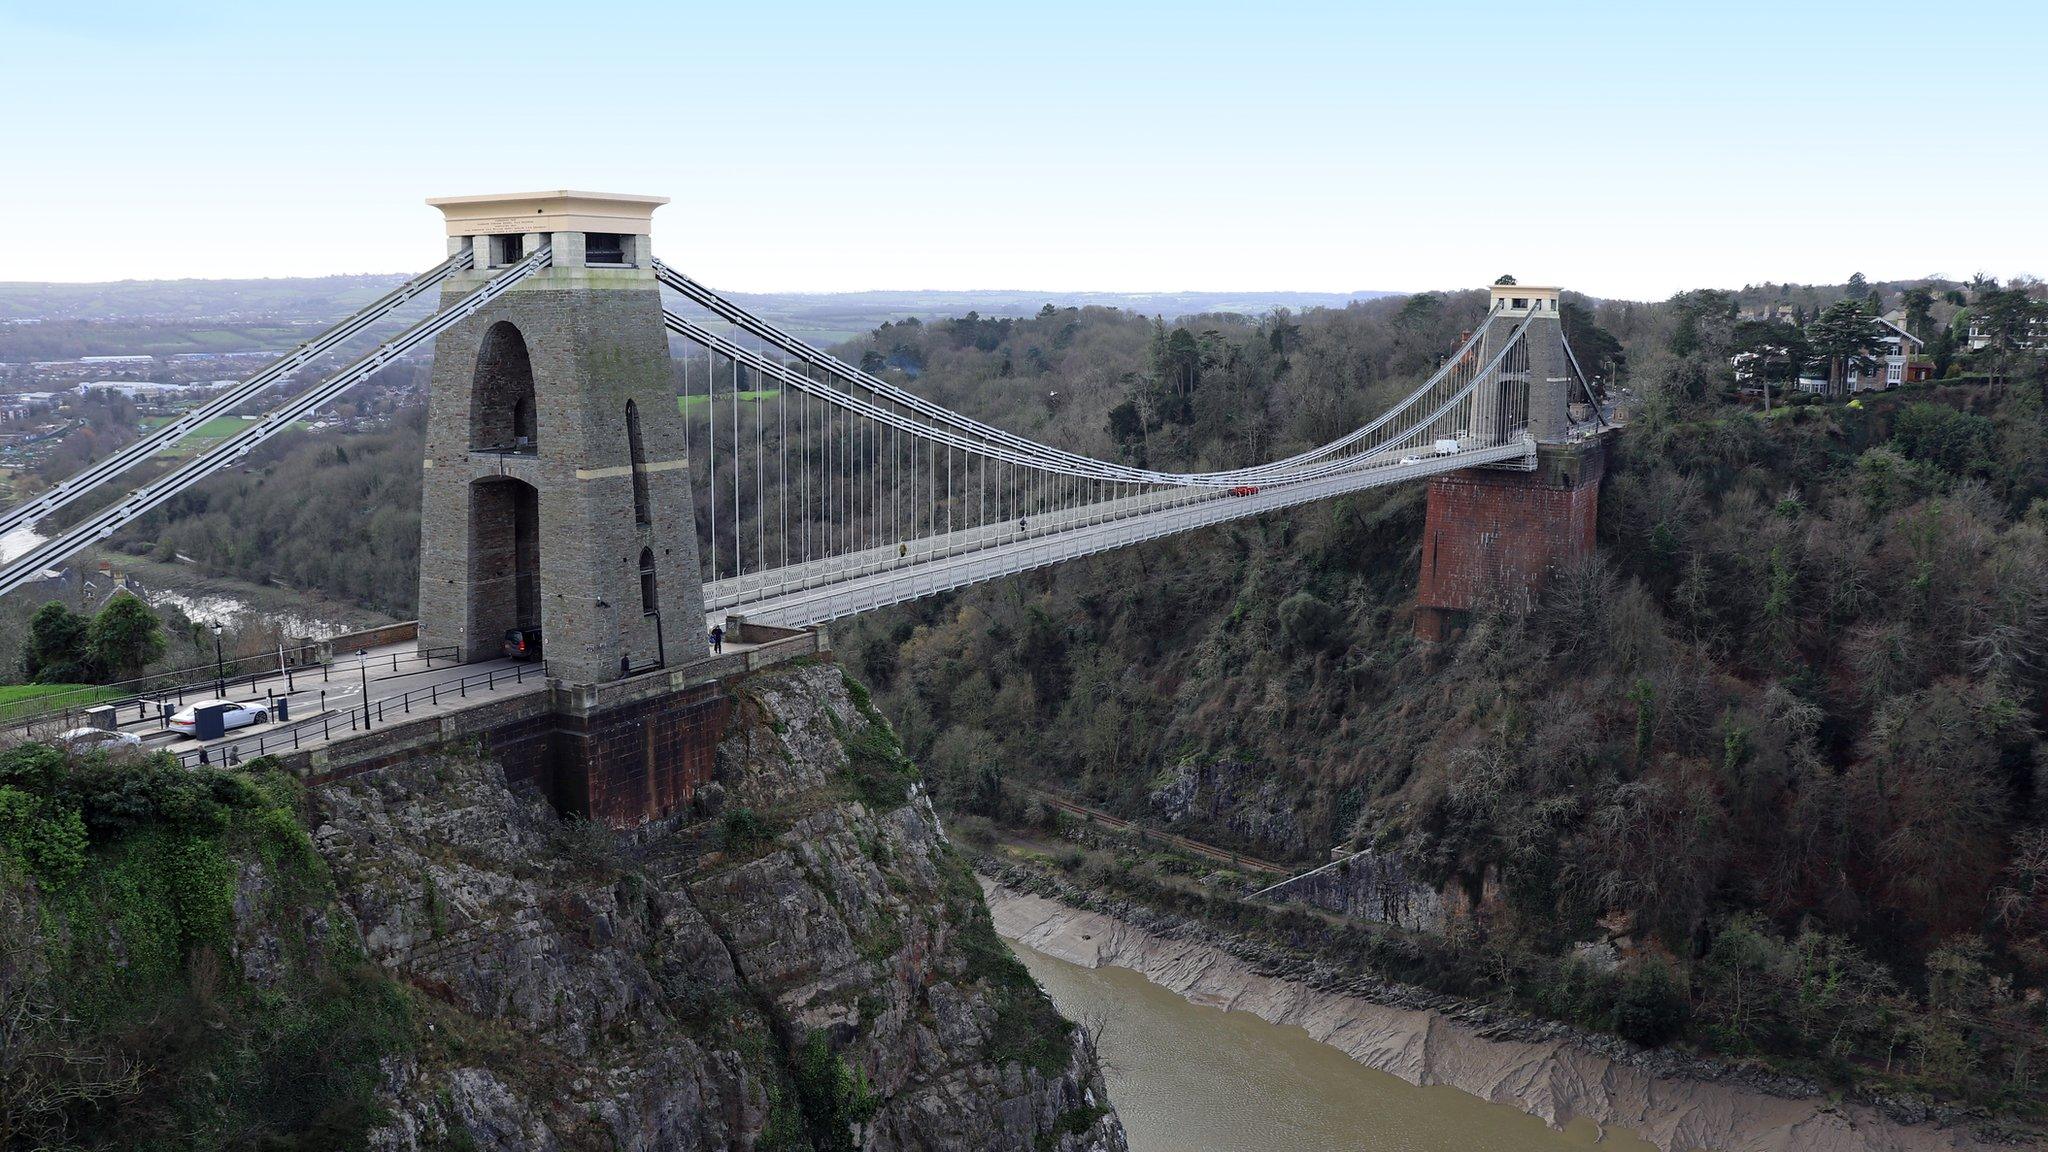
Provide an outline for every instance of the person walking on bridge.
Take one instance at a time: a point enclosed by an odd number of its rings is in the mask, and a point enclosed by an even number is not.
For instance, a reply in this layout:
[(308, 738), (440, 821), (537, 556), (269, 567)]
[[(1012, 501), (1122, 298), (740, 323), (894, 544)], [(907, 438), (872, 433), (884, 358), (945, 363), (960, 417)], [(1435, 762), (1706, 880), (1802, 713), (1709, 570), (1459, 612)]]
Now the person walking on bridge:
[(725, 633), (722, 625), (715, 625), (710, 629), (709, 638), (713, 654), (722, 653), (722, 645)]

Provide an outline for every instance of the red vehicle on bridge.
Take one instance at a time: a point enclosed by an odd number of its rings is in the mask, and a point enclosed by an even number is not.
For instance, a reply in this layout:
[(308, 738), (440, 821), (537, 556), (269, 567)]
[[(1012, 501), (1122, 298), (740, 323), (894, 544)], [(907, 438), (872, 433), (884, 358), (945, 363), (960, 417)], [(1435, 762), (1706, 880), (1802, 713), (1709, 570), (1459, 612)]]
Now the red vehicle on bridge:
[(1256, 495), (1260, 489), (1256, 486), (1244, 485), (1232, 487), (1229, 491), (1230, 495), (1238, 497)]

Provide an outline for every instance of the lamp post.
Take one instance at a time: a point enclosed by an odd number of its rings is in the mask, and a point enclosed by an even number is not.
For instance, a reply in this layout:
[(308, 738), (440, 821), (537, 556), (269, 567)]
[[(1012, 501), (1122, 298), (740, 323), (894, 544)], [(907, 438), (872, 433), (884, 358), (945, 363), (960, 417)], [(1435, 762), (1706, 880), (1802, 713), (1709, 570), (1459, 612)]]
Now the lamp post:
[(224, 659), (222, 646), (223, 624), (215, 622), (212, 627), (216, 650), (216, 697), (224, 696), (225, 692), (224, 679)]
[(359, 649), (357, 653), (359, 660), (359, 666), (364, 704), (364, 727), (367, 732), (371, 724), (371, 714), (370, 699), (367, 678), (367, 649)]

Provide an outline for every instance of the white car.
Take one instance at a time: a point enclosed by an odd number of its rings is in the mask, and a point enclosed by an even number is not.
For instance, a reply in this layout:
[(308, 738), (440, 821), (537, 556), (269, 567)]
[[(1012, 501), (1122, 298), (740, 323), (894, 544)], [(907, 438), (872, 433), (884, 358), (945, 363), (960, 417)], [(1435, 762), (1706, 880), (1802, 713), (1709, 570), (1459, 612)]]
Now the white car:
[(229, 710), (222, 714), (223, 731), (269, 722), (270, 716), (268, 708), (260, 703), (239, 703), (218, 699), (196, 701), (174, 715), (169, 722), (171, 729), (193, 736), (196, 732), (196, 709), (214, 706), (224, 706)]
[(55, 739), (59, 745), (70, 751), (81, 752), (139, 747), (142, 743), (140, 737), (129, 733), (91, 727), (79, 727), (60, 733)]
[(1403, 457), (1399, 461), (1400, 465), (1416, 465), (1423, 462), (1420, 457), (1413, 455), (1408, 455)]

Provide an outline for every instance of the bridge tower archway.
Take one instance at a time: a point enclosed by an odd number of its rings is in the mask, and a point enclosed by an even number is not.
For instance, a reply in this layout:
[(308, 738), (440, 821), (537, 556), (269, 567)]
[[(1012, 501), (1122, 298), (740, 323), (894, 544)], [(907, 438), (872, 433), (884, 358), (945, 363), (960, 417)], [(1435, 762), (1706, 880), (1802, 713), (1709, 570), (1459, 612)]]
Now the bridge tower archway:
[[(465, 297), (512, 264), (545, 253), (548, 263), (436, 338), (425, 447), (419, 608), (422, 645), (458, 648), (468, 660), (497, 654), (506, 628), (540, 626), (547, 673), (572, 685), (596, 685), (708, 655), (694, 513), (672, 362), (649, 242), (651, 214), (663, 199), (567, 191), (436, 200), (446, 218), (451, 253), (474, 252), (473, 267), (444, 281), (444, 301)], [(657, 593), (652, 610), (643, 601), (644, 589)]]
[(471, 482), (467, 546), (476, 573), (469, 605), (469, 632), (481, 638), (501, 637), (508, 629), (541, 629), (541, 536), (539, 491), (530, 483), (507, 477), (486, 477)]
[(471, 446), (481, 449), (497, 448), (530, 451), (537, 445), (537, 411), (532, 363), (526, 340), (517, 325), (506, 319), (493, 323), (485, 333), (476, 360), (470, 404)]

